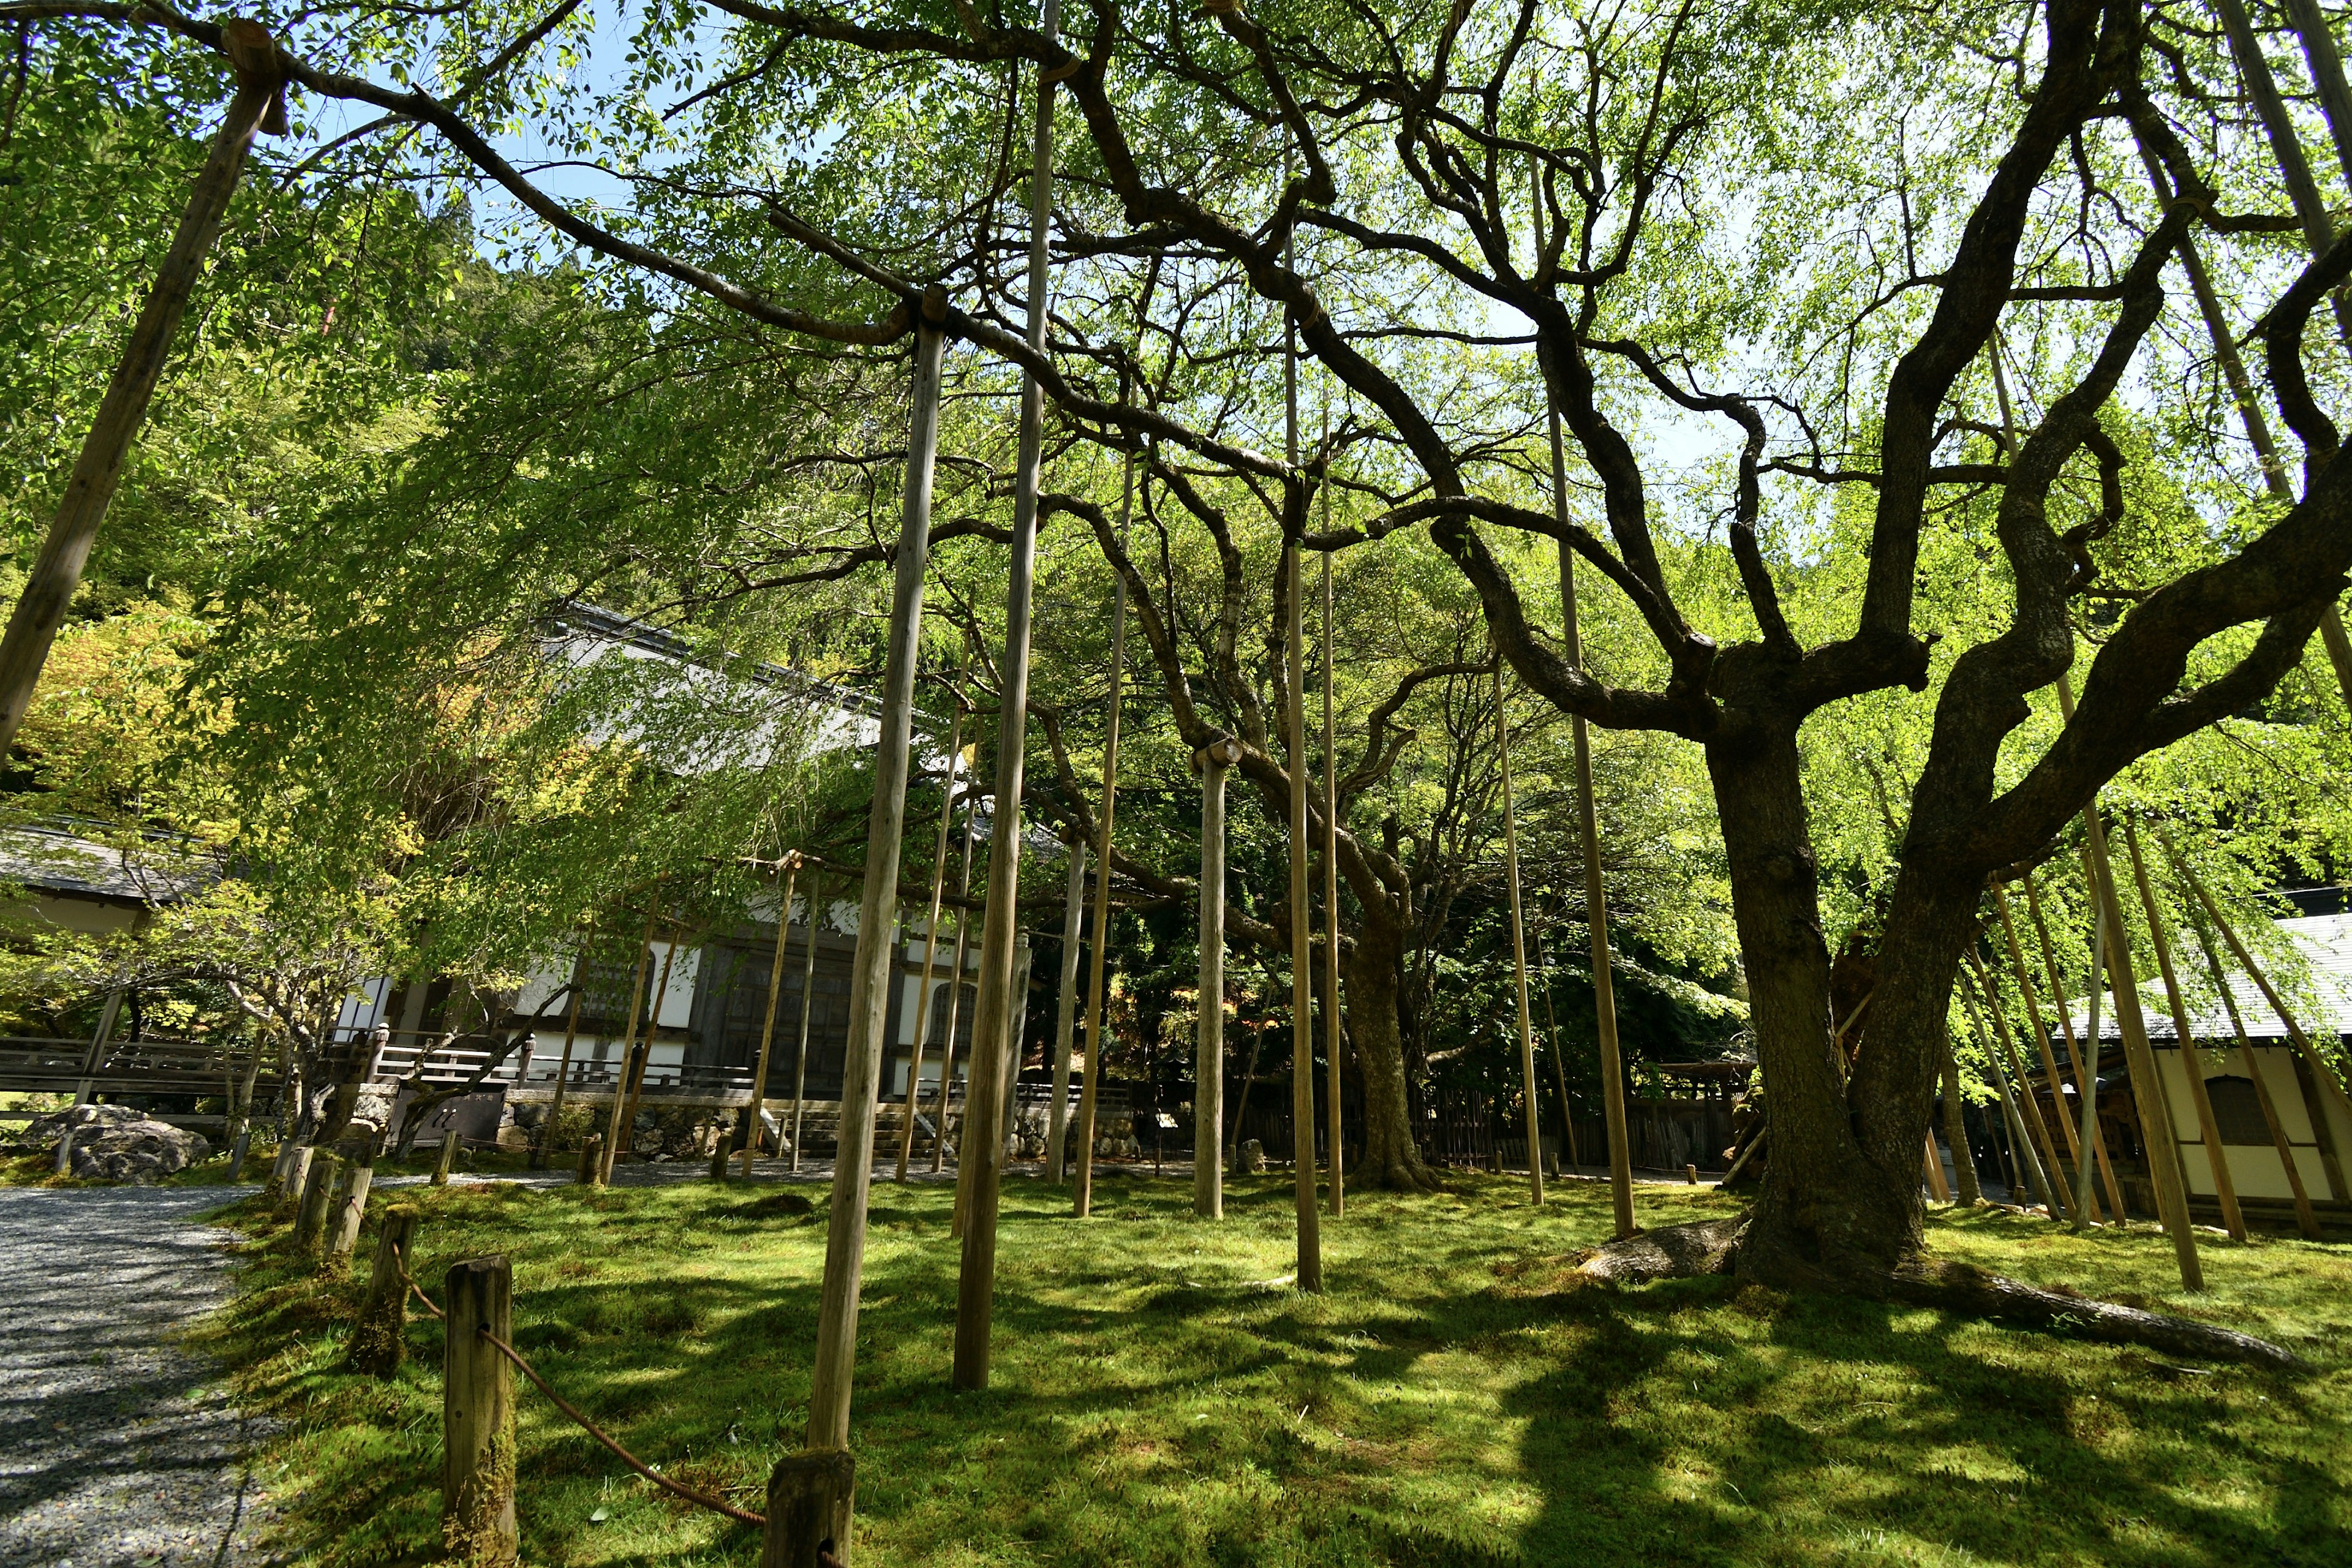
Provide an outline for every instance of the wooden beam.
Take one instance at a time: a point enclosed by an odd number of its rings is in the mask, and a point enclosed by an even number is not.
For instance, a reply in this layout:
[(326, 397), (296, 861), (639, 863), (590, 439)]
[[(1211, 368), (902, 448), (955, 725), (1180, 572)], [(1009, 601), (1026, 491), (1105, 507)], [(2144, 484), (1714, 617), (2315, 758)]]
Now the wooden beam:
[[(630, 1010), (621, 1044), (620, 1078), (626, 1078), (641, 1009), (645, 1004), (644, 988), (653, 931), (659, 917), (661, 900), (656, 895), (638, 946), (636, 963), (632, 980)], [(623, 1095), (617, 1084), (593, 1178), (595, 1185), (608, 1183), (614, 1151), (620, 1140)]]
[[(2095, 1121), (2098, 1047), (2095, 1037), (2086, 1047), (2079, 1043), (2065, 1000), (2065, 991), (2034, 880), (2029, 871), (2022, 884), (2070, 1060), (2077, 1079), (2079, 1121), (2077, 1142), (2088, 1146), (2115, 1223), (2122, 1223), (2128, 1215), (2111, 1155)], [(2091, 1175), (2077, 1164), (2077, 1226), (2087, 1226), (2096, 1207), (2090, 1192)], [(2088, 986), (2090, 1015), (2095, 1016), (2101, 941), (2095, 933)], [(2095, 917), (2095, 931), (2101, 917)]]
[(1199, 916), (1199, 1000), (1196, 1032), (1195, 1152), (1194, 1199), (1196, 1214), (1210, 1218), (1223, 1217), (1223, 1118), (1224, 923), (1226, 891), (1225, 848), (1225, 794), (1227, 771), (1242, 757), (1240, 742), (1226, 737), (1194, 753), (1193, 762), (1202, 779)]
[(788, 1135), (788, 1170), (798, 1174), (801, 1166), (803, 1114), (805, 1103), (806, 1071), (813, 1011), (813, 987), (820, 920), (822, 879), (813, 873), (807, 894), (808, 912), (804, 923), (804, 963), (798, 1028), (792, 1121)]
[(764, 1107), (791, 910), (799, 865), (797, 858), (788, 857), (780, 900), (760, 1043), (756, 1058), (751, 1100), (745, 1113), (751, 1119), (741, 1157), (741, 1173), (747, 1179), (751, 1173), (762, 1129), (761, 1116)]
[(1084, 838), (1074, 836), (1068, 844), (1069, 869), (1060, 964), (1059, 997), (1052, 1073), (1052, 1098), (1048, 1110), (1046, 1169), (1048, 1180), (1058, 1186), (1066, 1175), (1066, 1145), (1068, 1140), (1067, 1093), (1078, 997), (1077, 976), (1084, 914), (1087, 850)]
[[(1322, 848), (1327, 964), (1327, 996), (1324, 1017), (1327, 1058), (1328, 1204), (1333, 1218), (1345, 1213), (1343, 1135), (1341, 927), (1337, 852), (1338, 783), (1333, 683), (1335, 612), (1331, 552), (1322, 552), (1322, 665), (1324, 834)], [(1318, 487), (1324, 531), (1328, 534), (1330, 486), (1328, 479)], [(1322, 418), (1325, 460), (1328, 462), (1328, 385), (1324, 392)]]
[[(1107, 972), (1110, 910), (1109, 903), (1120, 734), (1127, 608), (1125, 574), (1115, 573), (1106, 737), (1101, 780), (1101, 804), (1097, 859), (1101, 869), (1097, 880), (1086, 1026), (1087, 1051), (1082, 1078), (1073, 1204), (1074, 1216), (1083, 1218), (1090, 1215), (1097, 1097), (1105, 1049), (1104, 1034), (1108, 1013)], [(1134, 479), (1132, 455), (1124, 463), (1119, 535), (1124, 542), (1129, 531)]]
[(1524, 927), (1503, 660), (1498, 649), (1494, 668), (1494, 687), (1503, 811), (1506, 831), (1507, 869), (1517, 1021), (1525, 1102), (1525, 1119), (1531, 1202), (1539, 1205), (1544, 1201), (1538, 1092), (1527, 970)]

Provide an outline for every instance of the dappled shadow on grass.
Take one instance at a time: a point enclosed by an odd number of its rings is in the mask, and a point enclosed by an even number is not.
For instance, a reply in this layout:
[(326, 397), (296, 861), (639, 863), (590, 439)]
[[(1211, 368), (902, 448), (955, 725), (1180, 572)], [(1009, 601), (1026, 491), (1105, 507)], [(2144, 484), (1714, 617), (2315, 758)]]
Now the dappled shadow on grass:
[[(2114, 1350), (1871, 1303), (1786, 1298), (1712, 1279), (1560, 1293), (1550, 1260), (1606, 1233), (1606, 1193), (1570, 1188), (1537, 1211), (1509, 1184), (1472, 1177), (1428, 1198), (1361, 1194), (1326, 1233), (1328, 1296), (1293, 1291), (1287, 1178), (1235, 1182), (1222, 1225), (1191, 1216), (1188, 1183), (1104, 1182), (1092, 1222), (1069, 1220), (1066, 1194), (1024, 1180), (1006, 1186), (991, 1390), (958, 1395), (948, 1385), (958, 1258), (945, 1188), (878, 1186), (873, 1201), (855, 1416), (861, 1549), (868, 1563), (1804, 1563), (1836, 1560), (2313, 1563), (2343, 1528), (2344, 1373), (2297, 1384), (2234, 1368), (2207, 1378)], [(417, 1276), (433, 1289), (454, 1258), (504, 1249), (517, 1260), (516, 1340), (553, 1384), (648, 1460), (751, 1504), (804, 1420), (825, 1216), (758, 1212), (765, 1188), (685, 1186), (615, 1193), (471, 1188), (398, 1194), (427, 1210)], [(385, 1384), (340, 1373), (341, 1321), (356, 1286), (326, 1292), (276, 1254), (267, 1223), (247, 1293), (215, 1334), (241, 1361), (248, 1392), (297, 1417), (277, 1447), (290, 1545), (320, 1563), (428, 1562), (437, 1523), (438, 1327), (413, 1324), (411, 1366)], [(525, 1388), (520, 1473), (528, 1562), (688, 1564), (754, 1562), (752, 1532), (660, 1498)], [(2142, 1276), (2161, 1238), (2112, 1237), (2069, 1251), (2035, 1232), (1972, 1220), (1951, 1238), (2021, 1274), (2000, 1248), (2046, 1247), (2079, 1287), (2113, 1295)], [(1644, 1207), (1654, 1224), (1717, 1212), (1697, 1191)], [(2226, 1278), (2293, 1261), (2261, 1248), (2216, 1268)]]

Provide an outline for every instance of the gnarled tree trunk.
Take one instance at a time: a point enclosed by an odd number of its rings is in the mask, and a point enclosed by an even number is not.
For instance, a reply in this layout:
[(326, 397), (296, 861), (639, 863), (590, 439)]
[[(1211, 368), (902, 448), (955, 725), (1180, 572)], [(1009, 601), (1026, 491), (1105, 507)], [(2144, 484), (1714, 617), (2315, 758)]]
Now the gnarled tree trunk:
[(1407, 1191), (1433, 1189), (1438, 1184), (1436, 1176), (1421, 1159), (1411, 1122), (1400, 1006), (1404, 931), (1382, 900), (1368, 907), (1352, 947), (1346, 952), (1344, 1004), (1348, 1029), (1356, 1045), (1364, 1104), (1364, 1155), (1353, 1177), (1359, 1184)]

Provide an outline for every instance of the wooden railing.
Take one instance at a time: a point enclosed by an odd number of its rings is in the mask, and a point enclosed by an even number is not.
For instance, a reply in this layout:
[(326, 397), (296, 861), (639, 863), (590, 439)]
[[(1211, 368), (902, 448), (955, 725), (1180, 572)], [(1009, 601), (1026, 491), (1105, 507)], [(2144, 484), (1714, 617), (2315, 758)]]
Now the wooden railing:
[[(47, 1037), (0, 1038), (0, 1091), (74, 1094), (82, 1088), (86, 1078), (93, 1093), (205, 1097), (226, 1095), (233, 1075), (239, 1079), (250, 1065), (249, 1048), (239, 1051), (215, 1042), (150, 1038), (112, 1040), (93, 1062), (90, 1040)], [(264, 1060), (254, 1089), (257, 1102), (276, 1091), (279, 1082), (273, 1054)]]

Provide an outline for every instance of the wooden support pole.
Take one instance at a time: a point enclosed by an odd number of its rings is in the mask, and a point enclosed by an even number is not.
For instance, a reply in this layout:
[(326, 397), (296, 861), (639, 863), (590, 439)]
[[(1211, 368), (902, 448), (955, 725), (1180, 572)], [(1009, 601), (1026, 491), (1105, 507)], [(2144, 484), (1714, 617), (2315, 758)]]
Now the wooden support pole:
[(1058, 1185), (1066, 1175), (1068, 1132), (1068, 1088), (1078, 998), (1077, 979), (1085, 901), (1087, 846), (1081, 837), (1068, 842), (1069, 871), (1061, 954), (1060, 984), (1047, 1135), (1046, 1170), (1049, 1181)]
[(1936, 1202), (1949, 1204), (1952, 1197), (1951, 1190), (1943, 1172), (1940, 1157), (1933, 1135), (1930, 1131), (1925, 1137), (1924, 1167), (1927, 1188)]
[[(2095, 1031), (2087, 1047), (2078, 1041), (2065, 1000), (2066, 994), (2034, 880), (2029, 872), (2022, 883), (2059, 1021), (2077, 1085), (2079, 1122), (2076, 1144), (2089, 1149), (2091, 1160), (2103, 1183), (2109, 1211), (2117, 1224), (2126, 1218), (2126, 1210), (2110, 1153), (2095, 1124), (2096, 1078), (2098, 1050)], [(2081, 1168), (2079, 1152), (2076, 1187), (2078, 1226), (2087, 1226), (2096, 1210), (2089, 1174)], [(2095, 936), (2088, 991), (2092, 1016), (2095, 1016), (2100, 942)]]
[(445, 1129), (442, 1139), (436, 1152), (436, 1161), (429, 1182), (432, 1186), (446, 1186), (451, 1177), (456, 1157), (461, 1142), (461, 1136), (453, 1120), (450, 1125)]
[[(1114, 572), (1115, 588), (1097, 860), (1099, 869), (1097, 880), (1086, 1028), (1087, 1050), (1082, 1080), (1073, 1214), (1081, 1218), (1090, 1215), (1097, 1109), (1108, 1014), (1107, 967), (1110, 919), (1109, 904), (1120, 733), (1127, 607), (1125, 574)], [(1124, 542), (1129, 526), (1133, 488), (1133, 459), (1130, 454), (1124, 466), (1119, 532)]]
[[(2079, 1168), (2084, 1155), (2077, 1125), (2067, 1116), (2062, 1077), (2035, 990), (2002, 885), (1996, 883), (1992, 890), (2012, 965), (2012, 971), (2039, 1053), (2061, 1131), (2066, 1142), (2067, 1156)], [(2086, 1219), (2097, 1219), (2095, 1198), (2086, 1205)], [(2063, 1183), (2066, 1174), (2062, 1165), (2053, 1174)]]
[[(2135, 822), (2126, 817), (2126, 845), (2139, 900), (2148, 924), (2186, 1078), (2198, 1120), (2200, 1136), (2212, 1173), (2224, 1226), (2234, 1240), (2246, 1241), (2247, 1232), (2214, 1111), (2192, 1023), (2173, 965), (2168, 933), (2147, 876)], [(2167, 1130), (2177, 1142), (2177, 1129)]]
[[(985, 911), (966, 1116), (985, 1133), (966, 1144), (968, 1213), (961, 1250), (952, 1381), (957, 1389), (974, 1391), (988, 1385), (1003, 1141), (992, 1134), (1000, 1120), (1004, 1055), (1014, 1048), (1012, 1033), (1030, 662), (1031, 622), (1042, 442), (1043, 388), (1034, 375), (1024, 372), (1020, 413), (1003, 658), (999, 661), (1000, 691), (988, 896)], [(1026, 337), (1032, 351), (1044, 352), (1049, 291), (1047, 240), (1052, 209), (1054, 83), (1041, 68), (1037, 83), (1031, 177)], [(1040, 29), (1048, 49), (1058, 46), (1058, 0), (1045, 0)]]
[(572, 993), (568, 1013), (564, 1042), (548, 1110), (539, 1136), (534, 1142), (530, 1162), (533, 1169), (545, 1169), (558, 1129), (568, 1089), (568, 1078), (575, 1047), (586, 978), (585, 952), (575, 956), (572, 980)]
[(2307, 1239), (2322, 1239), (2321, 1229), (2273, 1097), (2261, 1070), (2244, 1020), (2201, 910), (2193, 900), (2187, 910), (2209, 973), (2231, 1021), (2243, 1069), (2252, 1084), (2272, 1142), (2290, 1187), (2299, 1231)]
[(1539, 988), (1545, 1005), (1547, 1032), (1550, 1046), (1549, 1053), (1554, 1063), (1557, 1092), (1562, 1119), (1564, 1157), (1571, 1169), (1582, 1164), (1578, 1153), (1573, 1117), (1564, 1064), (1565, 1044), (1558, 1025), (1552, 1000), (1547, 948), (1538, 942), (1538, 965), (1543, 978)]
[(320, 1255), (324, 1230), (328, 1220), (339, 1166), (336, 1156), (327, 1149), (313, 1150), (302, 1188), (293, 1238), (297, 1252), (314, 1258)]
[[(1990, 1016), (1993, 1041), (2005, 1069), (2005, 1085), (2043, 1166), (2053, 1220), (2068, 1213), (2072, 1206), (2063, 1188), (2063, 1170), (2058, 1152), (2058, 1142), (2032, 1094), (2028, 1068), (2011, 1039), (2008, 1018), (1991, 976), (1973, 952), (1963, 953), (1985, 1010)], [(2056, 1108), (2063, 1113), (2063, 1104), (2061, 1100)]]
[(792, 1120), (787, 1136), (789, 1171), (796, 1175), (801, 1169), (803, 1117), (805, 1101), (806, 1073), (813, 1010), (813, 990), (818, 932), (824, 905), (821, 896), (822, 879), (813, 872), (807, 893), (807, 912), (804, 923), (804, 949), (803, 973), (798, 1025)]
[(379, 1231), (373, 1269), (362, 1308), (347, 1344), (347, 1363), (352, 1370), (379, 1377), (390, 1377), (406, 1359), (405, 1329), (410, 1263), (420, 1212), (415, 1205), (399, 1205), (385, 1210)]
[(511, 1342), (511, 1271), (505, 1256), (460, 1260), (448, 1269), (445, 1290), (443, 1552), (449, 1558), (470, 1566), (514, 1564), (518, 1557), (515, 1411), (509, 1364), (484, 1334)]
[[(1985, 1038), (1986, 1052), (2013, 1162), (2033, 1200), (2042, 1205), (2053, 1222), (2063, 1221), (2064, 1210), (2056, 1199), (2011, 1086), (2011, 1072), (2004, 1065), (2003, 1041), (1998, 1040), (1964, 975), (1960, 993), (1978, 1033)], [(2018, 1195), (2012, 1189), (2011, 1196), (2013, 1203)]]
[(331, 1266), (342, 1268), (352, 1256), (363, 1224), (377, 1151), (374, 1140), (364, 1142), (349, 1163), (341, 1204), (337, 1209), (327, 1246), (327, 1259)]
[(622, 1059), (614, 1085), (614, 1096), (605, 1133), (599, 1142), (600, 1156), (593, 1177), (597, 1185), (608, 1182), (614, 1150), (620, 1142), (625, 1086), (629, 1074), (640, 1013), (645, 1004), (644, 989), (653, 932), (660, 913), (660, 899), (656, 897), (649, 912), (638, 947), (636, 962), (632, 979), (630, 1009), (621, 1043)]
[[(968, 964), (970, 927), (968, 904), (959, 907), (957, 936), (948, 984), (948, 1009), (944, 1018), (943, 1045), (931, 1168), (934, 1174), (943, 1171), (948, 1149), (947, 1121), (951, 1092), (963, 984)], [(959, 883), (960, 899), (969, 899), (975, 847), (974, 819), (968, 815), (962, 842)], [(959, 1157), (959, 1190), (961, 1186), (961, 1161)], [(966, 1120), (971, 1111), (968, 1089)]]
[[(1605, 894), (1601, 864), (1588, 723), (1581, 715), (1571, 715), (1571, 739), (1582, 851), (1601, 1072), (1608, 1141), (1616, 1237), (1621, 1239), (1635, 1234), (1630, 1141), (1625, 1105), (1624, 1080), (1614, 1003)], [(1559, 556), (1566, 657), (1571, 665), (1581, 666), (1573, 552), (1563, 542)], [(1557, 402), (1547, 390), (1554, 518), (1564, 526), (1569, 522), (1563, 437)]]
[(1531, 1202), (1540, 1205), (1544, 1200), (1540, 1123), (1527, 971), (1524, 927), (1503, 659), (1497, 651), (1494, 668), (1494, 689), (1502, 801), (1506, 831), (1507, 869), (1517, 1021), (1525, 1100), (1525, 1120)]
[(1305, 1291), (1320, 1291), (1322, 1285), (1314, 1144), (1312, 955), (1308, 884), (1308, 766), (1303, 719), (1304, 661), (1301, 604), (1303, 590), (1299, 545), (1295, 539), (1286, 542), (1282, 567), (1286, 602), (1285, 724), (1288, 756), (1288, 898), (1291, 929), (1292, 1030), (1292, 1120), (1297, 1251), (1297, 1288)]
[[(660, 1018), (682, 932), (673, 930), (666, 945), (658, 978), (648, 1004), (642, 1041), (633, 1058), (633, 1070), (627, 1074), (626, 1107), (622, 1119), (622, 1128), (631, 1152), (635, 1152), (636, 1131), (634, 1120), (641, 1105), (643, 1086), (650, 1066), (650, 1055), (660, 1024)], [(608, 1172), (619, 1151), (609, 1147), (605, 1154)]]
[(1952, 1154), (1958, 1207), (1974, 1207), (1983, 1201), (1981, 1184), (1966, 1131), (1965, 1105), (1948, 1027), (1940, 1032), (1941, 1058), (1938, 1065), (1943, 1092), (1943, 1113), (1947, 1141)]
[(845, 1449), (803, 1451), (781, 1460), (772, 1473), (768, 1490), (761, 1568), (847, 1568), (850, 1563), (855, 1479), (855, 1457)]
[(1196, 1033), (1195, 1147), (1194, 1200), (1196, 1215), (1212, 1218), (1223, 1218), (1223, 1128), (1224, 924), (1226, 892), (1225, 844), (1225, 795), (1227, 772), (1243, 754), (1239, 742), (1225, 737), (1195, 752), (1193, 762), (1202, 780), (1199, 910), (1199, 1001)]
[[(2191, 1292), (2203, 1290), (2201, 1266), (2187, 1210), (2184, 1180), (2168, 1100), (2148, 1042), (2103, 826), (2095, 800), (2085, 807), (2083, 817), (2095, 893), (2103, 911), (2117, 1017), (2144, 1133), (2153, 1124), (2163, 1135), (2144, 1138), (2161, 1220), (2173, 1243), (2183, 1287)], [(2070, 684), (2063, 674), (2057, 685), (2063, 711), (2071, 722), (2074, 707)]]
[[(898, 866), (908, 778), (914, 685), (923, 603), (943, 343), (944, 290), (934, 287), (925, 297), (917, 332), (908, 464), (879, 721), (844, 1069), (840, 1132), (828, 1217), (827, 1251), (820, 1300), (806, 1447), (815, 1450), (847, 1447), (877, 1082), (892, 980)], [(772, 1521), (766, 1542), (773, 1549), (781, 1534)], [(815, 934), (814, 904), (809, 931), (812, 954)]]
[(192, 188), (173, 238), (147, 294), (0, 644), (0, 754), (5, 754), (33, 700), (49, 650), (65, 620), (100, 529), (120, 484), (121, 474), (167, 361), (187, 302), (237, 184), (256, 133), (284, 134), (283, 69), (268, 33), (255, 22), (234, 18), (223, 24), (223, 45), (238, 79), (236, 90)]
[[(963, 671), (960, 672), (952, 707), (941, 815), (936, 837), (930, 897), (925, 928), (922, 968), (914, 1015), (904, 1123), (894, 1180), (904, 1183), (911, 1161), (919, 1094), (920, 1070), (926, 1052), (929, 1019), (931, 1012), (940, 920), (944, 892), (948, 846), (952, 826), (965, 708), (961, 691)], [(968, 888), (970, 831), (965, 841), (966, 883)], [(966, 642), (963, 664), (968, 670), (970, 644)], [(961, 988), (961, 972), (950, 977), (954, 985)], [(944, 1134), (943, 1120), (936, 1131)]]
[(590, 1132), (583, 1139), (575, 1176), (575, 1184), (591, 1185), (597, 1184), (602, 1168), (601, 1159), (604, 1135), (598, 1132)]
[[(742, 1113), (751, 1120), (741, 1152), (741, 1175), (750, 1178), (758, 1152), (772, 1052), (773, 1032), (780, 998), (781, 982), (800, 858), (797, 853), (785, 858), (785, 879), (780, 895), (775, 936), (750, 1102)], [(723, 1174), (723, 1154), (719, 1169)]]
[[(1322, 849), (1327, 966), (1327, 997), (1325, 1005), (1328, 1205), (1334, 1218), (1345, 1215), (1343, 1148), (1341, 924), (1337, 856), (1338, 801), (1333, 680), (1335, 612), (1331, 552), (1322, 552), (1322, 664), (1324, 831)], [(1318, 489), (1325, 532), (1330, 531), (1328, 477)], [(1328, 464), (1329, 430), (1328, 384), (1323, 399), (1323, 438)]]
[(2352, 1200), (2347, 1190), (2341, 1158), (2336, 1147), (2327, 1114), (2331, 1106), (2352, 1121), (2352, 1107), (2332, 1065), (2321, 1057), (2275, 987), (2251, 954), (2192, 868), (2170, 843), (2168, 836), (2159, 828), (2159, 841), (2246, 974), (2252, 980), (2281, 1021), (2320, 1095), (2306, 1107), (2334, 1201)]

